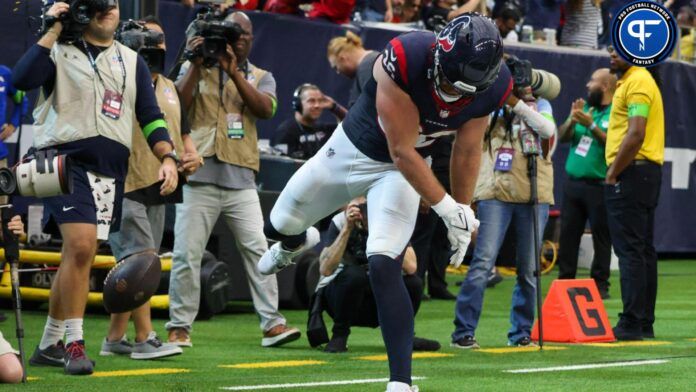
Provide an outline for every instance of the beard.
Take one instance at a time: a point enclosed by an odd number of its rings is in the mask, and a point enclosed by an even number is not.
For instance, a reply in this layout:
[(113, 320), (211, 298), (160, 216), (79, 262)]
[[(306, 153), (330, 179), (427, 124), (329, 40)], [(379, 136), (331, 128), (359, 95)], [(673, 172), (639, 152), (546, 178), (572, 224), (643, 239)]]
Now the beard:
[(596, 91), (591, 91), (588, 93), (587, 100), (588, 105), (592, 107), (599, 108), (602, 106), (603, 92), (600, 90), (594, 90)]

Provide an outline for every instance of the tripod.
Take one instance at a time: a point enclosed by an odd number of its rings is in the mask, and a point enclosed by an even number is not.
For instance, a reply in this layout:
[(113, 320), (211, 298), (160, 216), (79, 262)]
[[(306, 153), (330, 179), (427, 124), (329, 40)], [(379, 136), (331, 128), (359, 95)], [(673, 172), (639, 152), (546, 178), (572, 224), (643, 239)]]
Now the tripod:
[(533, 228), (534, 250), (535, 266), (536, 288), (536, 297), (538, 317), (539, 345), (540, 349), (543, 349), (543, 334), (542, 301), (541, 276), (540, 248), (539, 229), (539, 219), (538, 214), (539, 208), (538, 204), (537, 173), (537, 154), (527, 154), (528, 166), (528, 174), (530, 181), (530, 203), (532, 207), (533, 217)]
[(12, 205), (8, 204), (0, 206), (1, 211), (2, 223), (3, 246), (5, 251), (5, 256), (6, 262), (10, 263), (10, 269), (12, 292), (12, 301), (16, 324), (16, 334), (20, 356), (20, 360), (23, 371), (22, 382), (26, 384), (26, 367), (24, 345), (23, 346), (24, 331), (21, 313), (21, 300), (19, 276), (18, 270), (19, 254), (19, 248), (18, 239), (11, 231), (8, 227), (8, 224), (14, 214), (13, 212)]

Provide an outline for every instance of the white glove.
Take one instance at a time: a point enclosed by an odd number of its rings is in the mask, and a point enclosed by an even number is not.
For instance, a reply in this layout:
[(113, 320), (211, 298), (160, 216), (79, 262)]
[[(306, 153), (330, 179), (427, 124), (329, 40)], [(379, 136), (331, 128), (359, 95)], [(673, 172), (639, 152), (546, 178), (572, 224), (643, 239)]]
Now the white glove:
[(432, 206), (433, 210), (442, 218), (448, 230), (448, 239), (451, 245), (451, 249), (456, 251), (450, 259), (450, 264), (457, 268), (461, 265), (471, 240), (471, 234), (479, 227), (480, 223), (475, 217), (474, 212), (469, 205), (457, 203), (448, 193), (439, 203)]

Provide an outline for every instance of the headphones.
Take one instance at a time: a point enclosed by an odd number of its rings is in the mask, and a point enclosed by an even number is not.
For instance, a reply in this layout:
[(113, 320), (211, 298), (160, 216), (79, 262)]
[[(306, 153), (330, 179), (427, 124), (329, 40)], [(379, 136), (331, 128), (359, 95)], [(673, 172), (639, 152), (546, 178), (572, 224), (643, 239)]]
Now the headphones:
[(292, 108), (297, 112), (301, 113), (303, 112), (301, 95), (304, 90), (309, 88), (313, 89), (320, 90), (318, 86), (310, 83), (303, 83), (295, 89), (293, 93), (292, 104)]

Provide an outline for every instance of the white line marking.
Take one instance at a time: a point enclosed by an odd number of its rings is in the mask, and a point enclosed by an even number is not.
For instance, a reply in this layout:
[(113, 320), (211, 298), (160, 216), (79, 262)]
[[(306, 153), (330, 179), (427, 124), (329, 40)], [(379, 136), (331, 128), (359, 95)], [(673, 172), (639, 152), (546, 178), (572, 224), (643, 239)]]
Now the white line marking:
[[(320, 382), (314, 382), (289, 384), (276, 384), (256, 385), (225, 387), (220, 387), (220, 389), (227, 390), (236, 391), (251, 390), (272, 389), (294, 388), (307, 387), (342, 385), (363, 384), (389, 382), (389, 378), (380, 378), (378, 379), (364, 379), (344, 380)], [(427, 377), (412, 377), (413, 380), (422, 380)]]
[(563, 371), (580, 370), (601, 368), (620, 367), (633, 366), (662, 364), (670, 362), (669, 360), (643, 360), (641, 361), (632, 361), (608, 363), (562, 366), (542, 368), (516, 369), (502, 371), (508, 373), (529, 373), (548, 372)]

